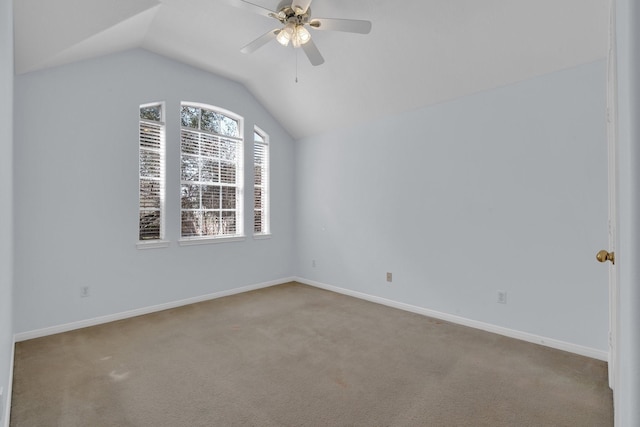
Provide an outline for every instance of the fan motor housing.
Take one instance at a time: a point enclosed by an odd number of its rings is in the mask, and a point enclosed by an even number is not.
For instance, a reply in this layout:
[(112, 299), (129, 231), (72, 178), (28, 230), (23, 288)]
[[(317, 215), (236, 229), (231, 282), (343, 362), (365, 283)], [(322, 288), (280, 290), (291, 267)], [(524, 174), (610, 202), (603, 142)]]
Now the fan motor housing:
[(279, 3), (277, 8), (278, 12), (276, 18), (284, 24), (291, 22), (300, 25), (304, 25), (308, 23), (311, 15), (311, 7), (307, 8), (306, 12), (302, 14), (296, 14), (296, 13), (292, 6), (291, 0), (284, 0)]

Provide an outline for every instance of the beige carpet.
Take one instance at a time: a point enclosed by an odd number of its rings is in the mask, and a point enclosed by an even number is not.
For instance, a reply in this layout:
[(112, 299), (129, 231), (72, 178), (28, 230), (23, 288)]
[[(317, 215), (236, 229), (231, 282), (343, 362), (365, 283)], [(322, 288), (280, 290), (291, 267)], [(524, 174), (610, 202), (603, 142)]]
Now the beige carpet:
[(432, 426), (613, 426), (612, 395), (607, 386), (607, 367), (603, 362), (455, 325), (306, 286), (292, 283), (113, 323), (19, 343), (16, 348), (11, 426)]

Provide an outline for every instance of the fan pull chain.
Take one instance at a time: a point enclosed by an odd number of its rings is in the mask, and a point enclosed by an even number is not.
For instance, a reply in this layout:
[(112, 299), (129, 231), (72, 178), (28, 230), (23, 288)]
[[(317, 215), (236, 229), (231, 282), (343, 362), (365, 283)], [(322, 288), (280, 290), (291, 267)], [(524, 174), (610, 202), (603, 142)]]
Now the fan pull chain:
[(296, 66), (295, 70), (296, 72), (295, 78), (295, 82), (298, 83), (298, 51), (296, 48), (295, 60), (296, 58)]

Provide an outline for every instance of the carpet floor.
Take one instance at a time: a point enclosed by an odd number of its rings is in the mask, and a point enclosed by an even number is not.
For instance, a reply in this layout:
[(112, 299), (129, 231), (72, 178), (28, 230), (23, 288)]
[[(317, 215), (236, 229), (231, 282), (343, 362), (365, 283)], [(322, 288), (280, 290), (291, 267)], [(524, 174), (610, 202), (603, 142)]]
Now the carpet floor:
[(607, 385), (607, 363), (449, 323), (295, 283), (290, 283), (88, 328), (16, 343), (11, 426), (262, 426), (588, 426), (613, 426), (612, 392)]

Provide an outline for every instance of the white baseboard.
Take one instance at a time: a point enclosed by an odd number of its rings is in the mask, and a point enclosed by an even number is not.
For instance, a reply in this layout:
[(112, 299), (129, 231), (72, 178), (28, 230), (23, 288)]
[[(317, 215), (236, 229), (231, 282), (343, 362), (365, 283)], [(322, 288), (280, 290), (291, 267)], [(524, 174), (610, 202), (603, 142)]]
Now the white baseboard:
[(387, 299), (318, 282), (306, 279), (297, 276), (294, 280), (301, 283), (338, 293), (380, 304), (414, 313), (489, 332), (545, 346), (604, 361), (608, 361), (608, 352), (536, 335), (507, 328), (433, 310)]
[(215, 299), (273, 286), (293, 281), (296, 278), (290, 277), (232, 289), (209, 294), (166, 303), (132, 310), (99, 317), (49, 327), (15, 334), (14, 338), (15, 342), (19, 342), (92, 326), (152, 313), (196, 303)]
[[(15, 334), (14, 341), (18, 342), (97, 325), (187, 305), (277, 285), (293, 281), (380, 304), (410, 312), (493, 333), (561, 350), (604, 361), (608, 361), (608, 353), (604, 351), (511, 329), (425, 308), (383, 298), (298, 277), (289, 277), (200, 296), (167, 303), (104, 316)], [(6, 394), (10, 397), (10, 389)]]

